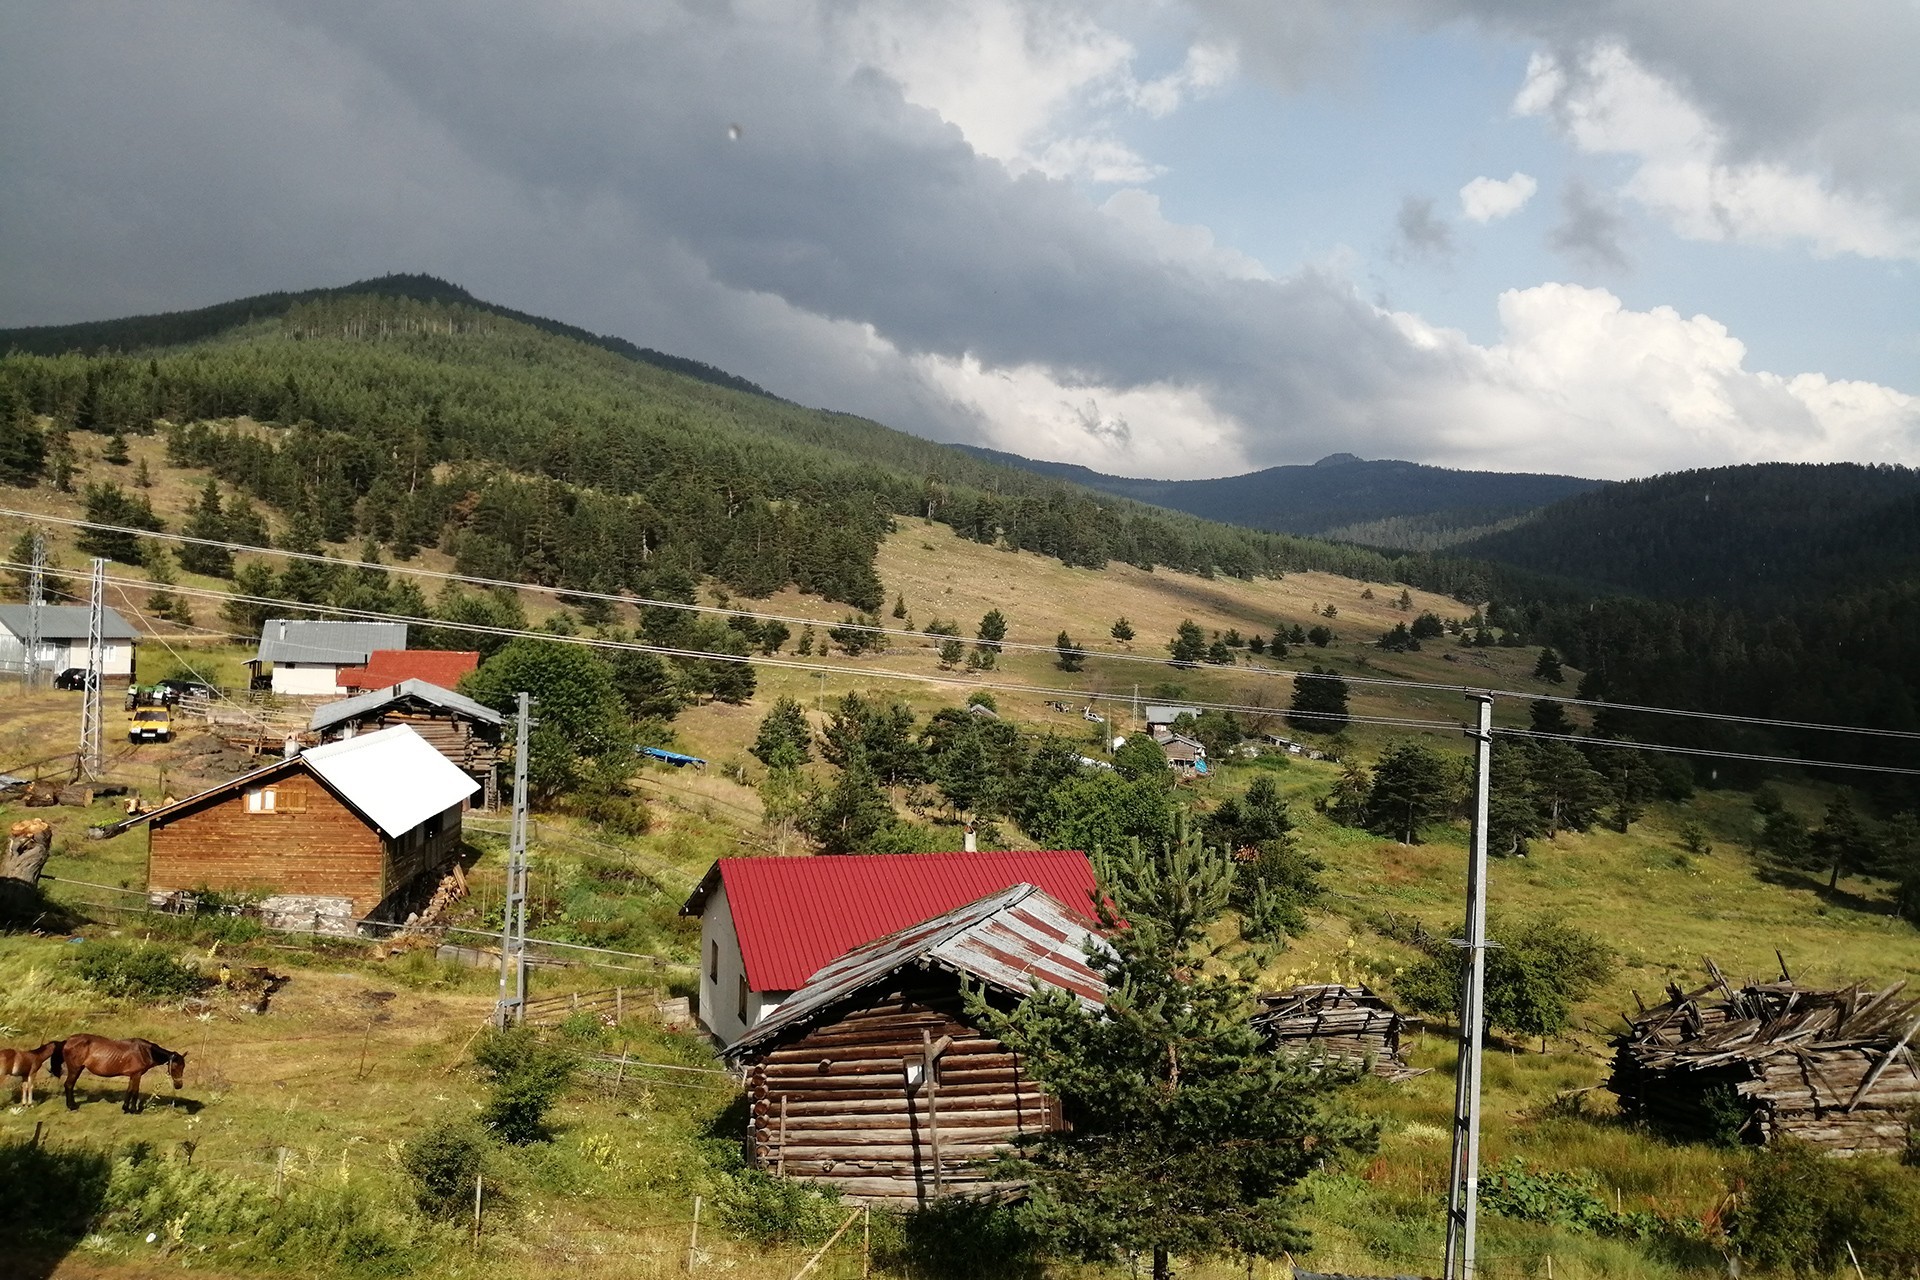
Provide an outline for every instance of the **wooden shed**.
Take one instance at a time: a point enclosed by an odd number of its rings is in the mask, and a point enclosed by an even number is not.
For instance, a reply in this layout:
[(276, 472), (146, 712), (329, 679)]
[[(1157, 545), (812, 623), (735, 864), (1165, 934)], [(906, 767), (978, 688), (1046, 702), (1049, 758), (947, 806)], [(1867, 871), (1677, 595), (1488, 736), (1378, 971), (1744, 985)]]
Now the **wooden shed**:
[(1424, 1026), (1421, 1018), (1401, 1013), (1365, 985), (1313, 984), (1260, 996), (1260, 1010), (1250, 1021), (1279, 1052), (1305, 1055), (1313, 1065), (1365, 1066), (1374, 1074), (1393, 1081), (1425, 1073), (1408, 1065), (1403, 1055), (1404, 1037)]
[(983, 1197), (1015, 1193), (1019, 1186), (993, 1180), (989, 1164), (1019, 1136), (1062, 1127), (1060, 1108), (1023, 1070), (1018, 1055), (976, 1025), (962, 1006), (961, 985), (966, 981), (1009, 1009), (1037, 986), (1067, 990), (1091, 1010), (1102, 1006), (1106, 988), (1085, 957), (1092, 936), (1083, 917), (1031, 885), (1017, 885), (867, 944), (823, 967), (772, 1014), (727, 1050), (726, 1059), (743, 1067), (751, 1107), (746, 1149), (750, 1163), (780, 1176), (817, 1181), (837, 1189), (850, 1202), (906, 1207), (949, 1196)]
[(1668, 1001), (1629, 1019), (1629, 1030), (1615, 1040), (1616, 1056), (1609, 1088), (1619, 1096), (1622, 1111), (1679, 1136), (1765, 1143), (1781, 1137), (1795, 1137), (1839, 1154), (1906, 1151), (1911, 1140), (1911, 1118), (1920, 1106), (1920, 1070), (1912, 1047), (1920, 1030), (1920, 999), (1900, 999), (1905, 982), (1877, 990), (1859, 985), (1828, 989), (1802, 987), (1784, 974), (1779, 981), (1733, 987), (1709, 961), (1713, 981), (1690, 993), (1670, 984)]
[(355, 920), (403, 915), (408, 893), (426, 875), (452, 861), (461, 848), (462, 808), (478, 786), (408, 726), (402, 725), (317, 747), (130, 820), (119, 829), (145, 822), (149, 830), (148, 892), (155, 896), (206, 889), (262, 894), (261, 911), (273, 924), (351, 933)]
[(419, 679), (410, 679), (315, 708), (309, 730), (333, 741), (405, 723), (480, 786), (479, 808), (491, 809), (496, 805), (498, 767), (504, 719), (500, 713), (451, 690)]

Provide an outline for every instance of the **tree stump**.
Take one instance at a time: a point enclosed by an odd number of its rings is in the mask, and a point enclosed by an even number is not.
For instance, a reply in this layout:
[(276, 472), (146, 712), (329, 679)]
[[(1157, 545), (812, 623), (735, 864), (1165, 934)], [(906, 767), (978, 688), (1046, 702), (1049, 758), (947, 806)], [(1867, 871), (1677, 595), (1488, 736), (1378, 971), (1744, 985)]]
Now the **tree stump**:
[(46, 820), (29, 818), (13, 824), (9, 831), (4, 859), (0, 861), (0, 878), (19, 880), (31, 885), (36, 883), (51, 853), (53, 827)]

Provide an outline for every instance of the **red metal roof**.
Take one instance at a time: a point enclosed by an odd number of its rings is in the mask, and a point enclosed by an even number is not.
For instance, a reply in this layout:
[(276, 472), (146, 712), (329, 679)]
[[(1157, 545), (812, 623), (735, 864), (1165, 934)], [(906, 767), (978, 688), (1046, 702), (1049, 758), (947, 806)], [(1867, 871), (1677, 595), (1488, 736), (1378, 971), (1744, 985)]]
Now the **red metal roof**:
[(865, 944), (1016, 885), (1033, 884), (1093, 924), (1095, 881), (1089, 858), (1077, 851), (1034, 851), (1028, 852), (818, 856), (799, 858), (721, 858), (683, 910), (698, 915), (717, 878), (724, 884), (750, 987), (756, 991), (796, 990), (826, 964)]
[(341, 687), (365, 689), (384, 688), (411, 679), (423, 680), (450, 690), (456, 687), (461, 677), (477, 668), (480, 655), (475, 651), (454, 651), (390, 649), (372, 651), (364, 667), (343, 668), (336, 677)]

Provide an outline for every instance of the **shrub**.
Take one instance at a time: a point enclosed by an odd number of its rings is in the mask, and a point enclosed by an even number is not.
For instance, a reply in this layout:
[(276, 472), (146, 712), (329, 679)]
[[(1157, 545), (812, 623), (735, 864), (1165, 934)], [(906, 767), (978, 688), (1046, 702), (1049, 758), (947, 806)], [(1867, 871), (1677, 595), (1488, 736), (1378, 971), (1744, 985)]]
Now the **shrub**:
[(405, 1145), (400, 1162), (411, 1182), (414, 1198), (422, 1211), (436, 1218), (452, 1219), (463, 1216), (471, 1206), (475, 1182), (484, 1169), (488, 1146), (485, 1133), (468, 1122), (448, 1119), (423, 1130)]
[(79, 977), (109, 997), (142, 1000), (160, 1000), (197, 994), (203, 984), (196, 967), (162, 948), (110, 940), (91, 940), (78, 945), (66, 958)]
[(1044, 1272), (1038, 1240), (1024, 1227), (1018, 1207), (951, 1197), (934, 1201), (913, 1212), (900, 1215), (883, 1229), (878, 1218), (875, 1223), (877, 1261), (909, 1275), (936, 1280), (983, 1280), (987, 1278), (1041, 1276)]
[(722, 1226), (734, 1235), (760, 1244), (817, 1244), (825, 1240), (839, 1224), (838, 1193), (807, 1183), (769, 1176), (762, 1171), (749, 1169), (723, 1176), (712, 1202)]
[(519, 1146), (551, 1138), (545, 1115), (569, 1083), (576, 1065), (574, 1054), (563, 1048), (542, 1043), (532, 1028), (520, 1027), (486, 1032), (476, 1046), (473, 1057), (491, 1083), (492, 1093), (480, 1112), (482, 1123), (502, 1140)]
[(1823, 1274), (1852, 1268), (1849, 1243), (1867, 1274), (1908, 1274), (1920, 1267), (1920, 1173), (1883, 1160), (1865, 1157), (1835, 1161), (1807, 1144), (1785, 1139), (1753, 1153), (1736, 1185), (1727, 1229), (1743, 1261), (1761, 1269), (1804, 1274)]

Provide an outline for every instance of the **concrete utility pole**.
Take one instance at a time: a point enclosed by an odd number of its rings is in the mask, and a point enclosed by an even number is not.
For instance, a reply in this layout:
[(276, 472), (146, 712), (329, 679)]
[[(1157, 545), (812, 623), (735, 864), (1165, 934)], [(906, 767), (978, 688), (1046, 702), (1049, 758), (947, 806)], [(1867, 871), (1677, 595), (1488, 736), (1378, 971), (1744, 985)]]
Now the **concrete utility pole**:
[(42, 613), (44, 606), (44, 574), (46, 559), (45, 532), (36, 526), (32, 534), (32, 545), (27, 595), (28, 617), (23, 672), (24, 683), (28, 691), (36, 688), (39, 682), (39, 651), (42, 633)]
[(102, 688), (104, 677), (104, 590), (106, 559), (93, 558), (92, 567), (86, 671), (80, 730), (79, 759), (80, 773), (88, 780), (98, 779), (103, 771), (103, 729)]
[(501, 972), (494, 1024), (502, 1028), (523, 1020), (526, 997), (527, 958), (526, 951), (528, 742), (531, 723), (529, 694), (523, 692), (518, 695), (512, 811), (501, 951)]
[(1468, 957), (1460, 1006), (1460, 1037), (1444, 1275), (1447, 1280), (1475, 1280), (1476, 1256), (1481, 1077), (1485, 987), (1488, 834), (1492, 724), (1492, 696), (1472, 693), (1469, 698), (1477, 703), (1477, 728), (1467, 733), (1476, 742), (1475, 795), (1468, 877), (1467, 938), (1455, 942), (1467, 949)]

